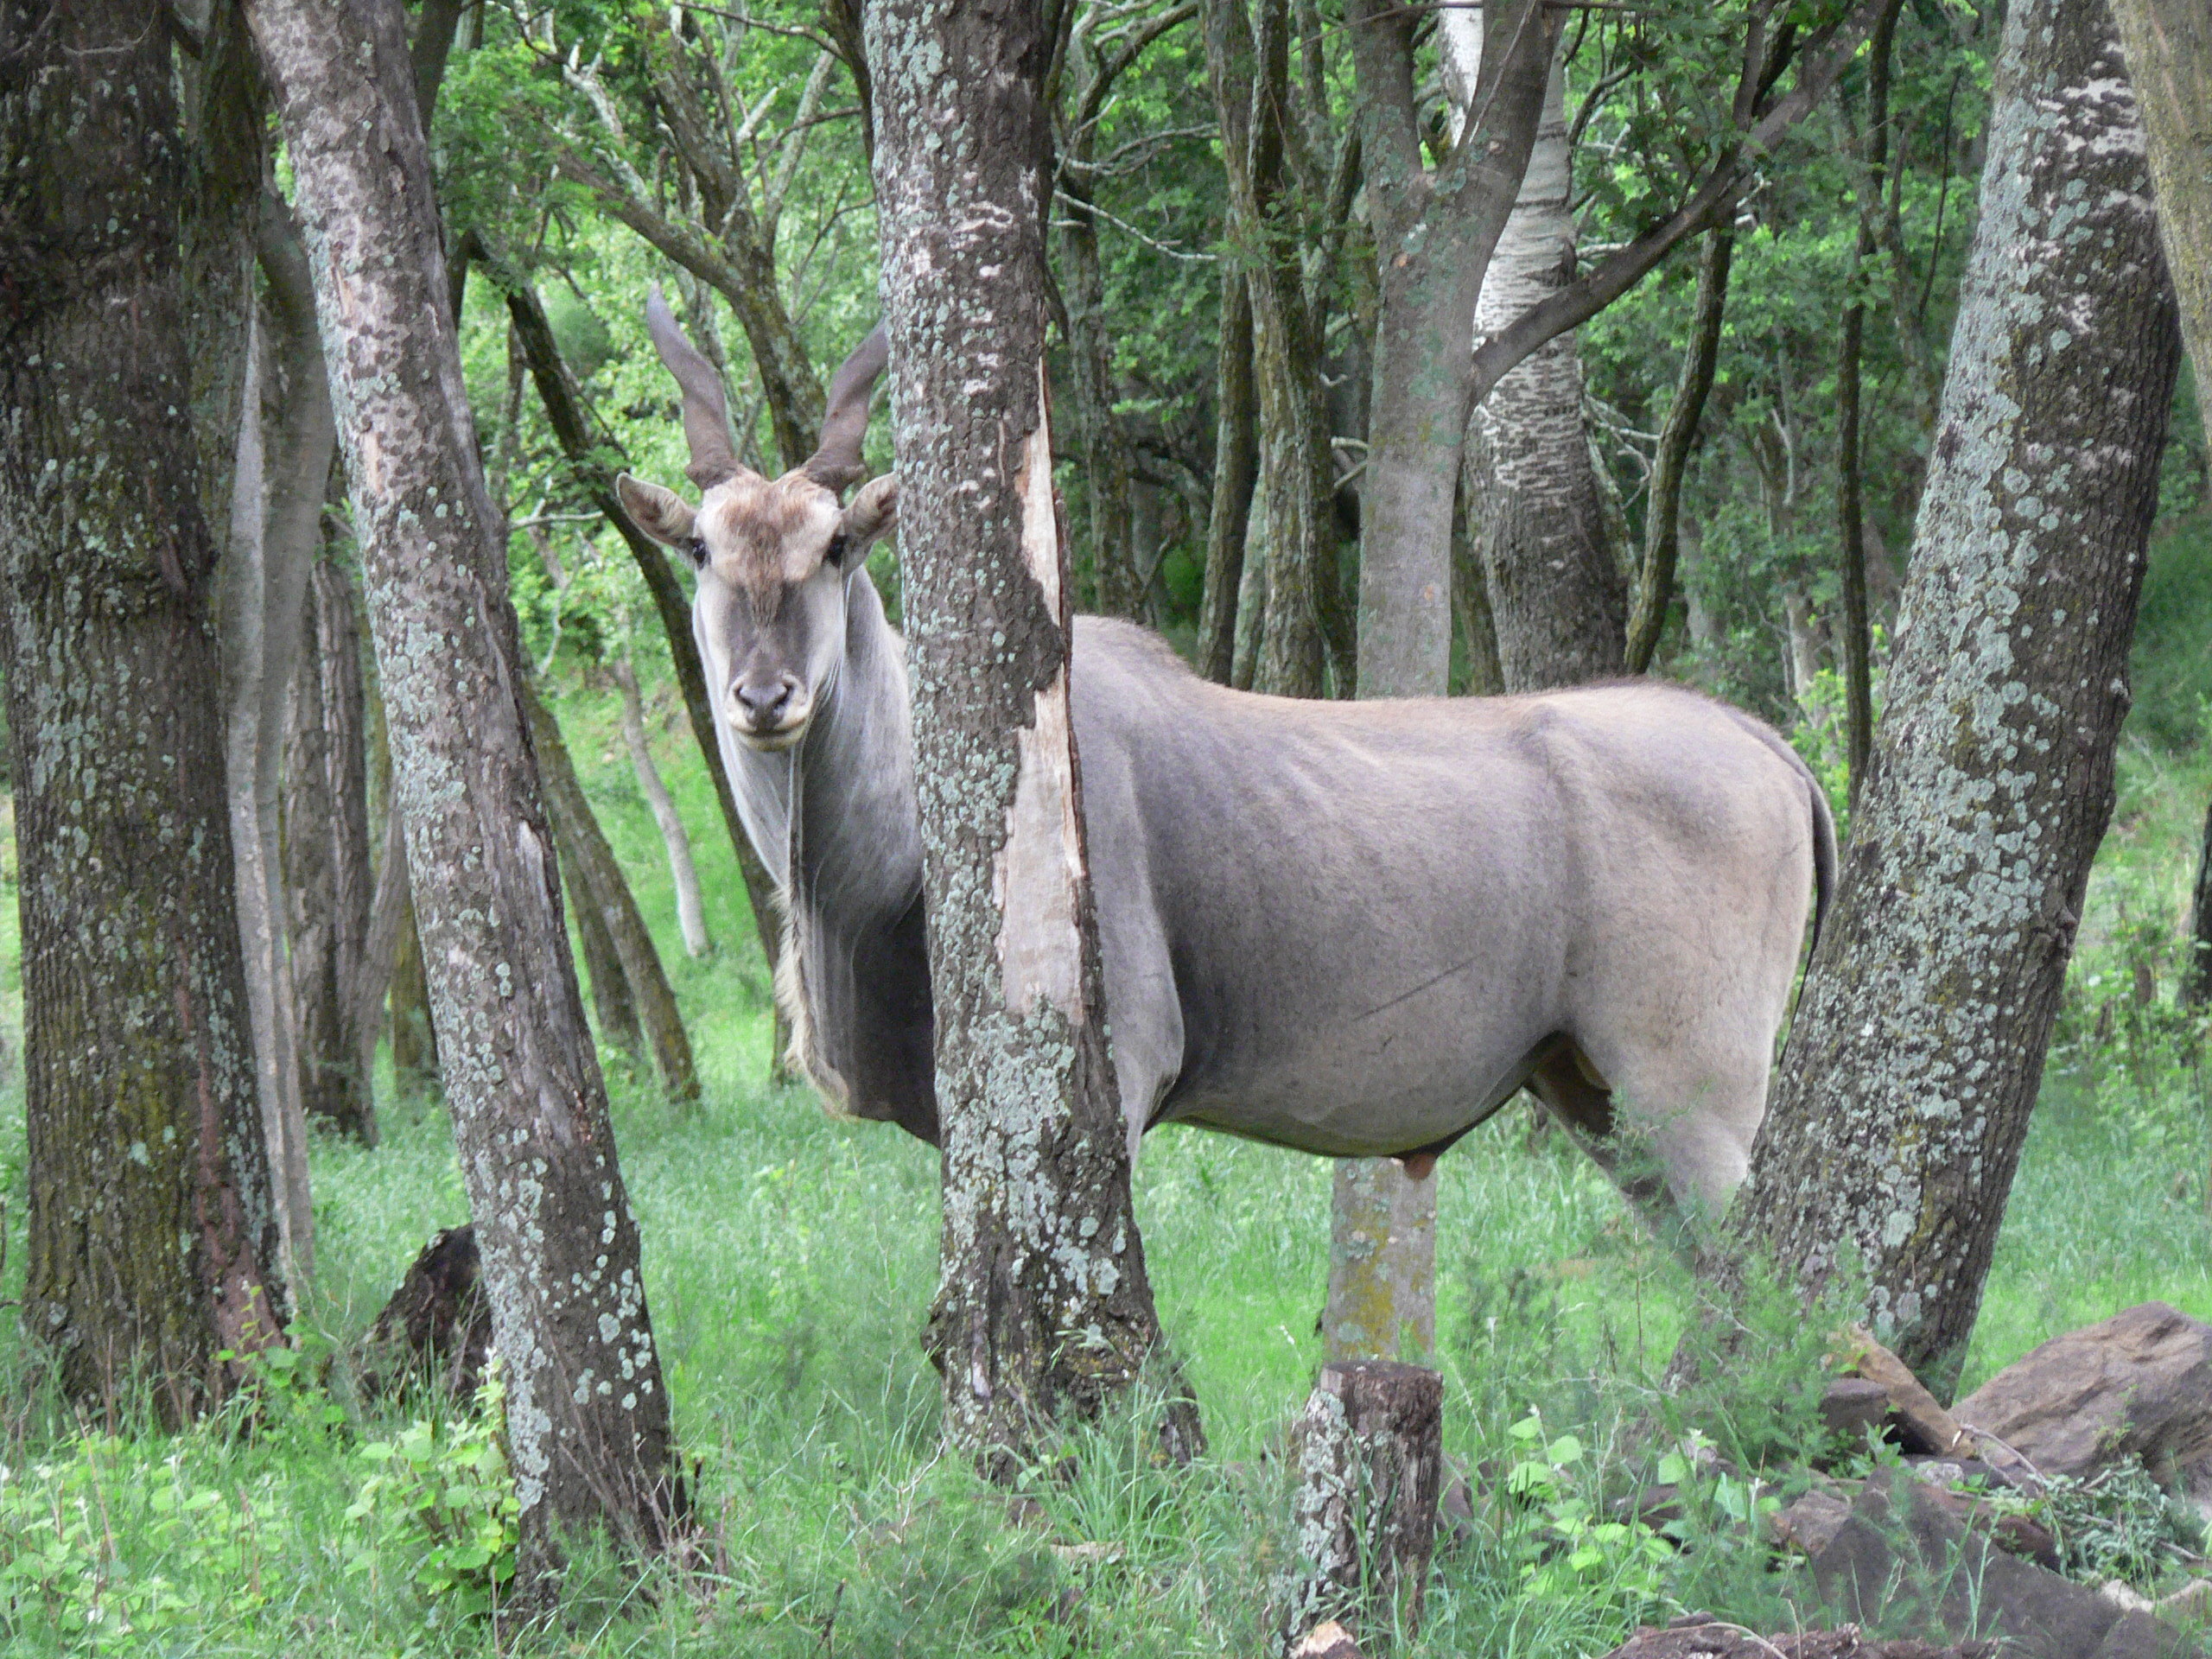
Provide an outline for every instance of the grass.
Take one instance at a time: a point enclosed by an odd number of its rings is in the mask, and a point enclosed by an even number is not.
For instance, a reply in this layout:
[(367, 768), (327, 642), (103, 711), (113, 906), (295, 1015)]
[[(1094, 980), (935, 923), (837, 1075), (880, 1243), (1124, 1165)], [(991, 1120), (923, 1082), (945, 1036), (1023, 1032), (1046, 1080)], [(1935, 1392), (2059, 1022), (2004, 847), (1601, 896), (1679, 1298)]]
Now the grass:
[[(1268, 1638), (1271, 1579), (1286, 1560), (1281, 1445), (1319, 1357), (1315, 1326), (1325, 1281), (1329, 1171), (1323, 1162), (1194, 1131), (1153, 1136), (1136, 1175), (1137, 1203), (1163, 1319), (1203, 1404), (1211, 1452), (1188, 1472), (1153, 1466), (1142, 1414), (1073, 1437), (1066, 1480), (1034, 1482), (1025, 1507), (982, 1486), (938, 1447), (938, 1386), (917, 1342), (937, 1273), (936, 1157), (889, 1128), (830, 1121), (804, 1092), (767, 1085), (767, 981), (705, 779), (672, 718), (658, 743), (706, 874), (715, 956), (683, 956), (662, 847), (620, 748), (611, 699), (579, 690), (562, 704), (578, 765), (662, 944), (697, 1046), (705, 1106), (678, 1118), (618, 1054), (607, 1057), (623, 1162), (644, 1230), (650, 1309), (709, 1535), (706, 1573), (630, 1579), (587, 1551), (570, 1576), (559, 1627), (522, 1636), (466, 1615), (467, 1597), (425, 1592), (426, 1544), (401, 1510), (361, 1496), (415, 1403), (334, 1421), (315, 1387), (283, 1386), (251, 1432), (233, 1419), (170, 1438), (127, 1417), (117, 1439), (86, 1435), (35, 1386), (10, 1319), (0, 1329), (0, 1627), (10, 1655), (1254, 1655)], [(1776, 1571), (1734, 1519), (1775, 1497), (1704, 1476), (1688, 1483), (1694, 1549), (1678, 1554), (1612, 1522), (1610, 1497), (1655, 1478), (1685, 1439), (1783, 1454), (1802, 1432), (1817, 1333), (1781, 1316), (1762, 1370), (1718, 1393), (1662, 1402), (1655, 1380), (1681, 1332), (1688, 1286), (1592, 1166), (1516, 1108), (1478, 1131), (1440, 1166), (1440, 1341), (1449, 1452), (1478, 1489), (1472, 1538), (1440, 1557), (1425, 1630), (1403, 1651), (1537, 1659), (1605, 1652), (1640, 1618), (1701, 1606), (1771, 1629), (1816, 1615), (1802, 1575)], [(2122, 757), (2120, 809), (2094, 879), (2053, 1070), (2021, 1166), (1967, 1366), (1967, 1386), (2046, 1337), (2154, 1296), (2212, 1319), (2212, 1101), (2163, 1013), (2197, 822), (2212, 788), (2203, 665), (2173, 667), (2181, 641), (2212, 632), (2204, 537), (2168, 536), (2153, 566), (2147, 695)], [(337, 1351), (362, 1332), (421, 1243), (467, 1212), (442, 1110), (385, 1096), (385, 1143), (374, 1153), (322, 1139), (313, 1152), (319, 1265), (302, 1314), (314, 1351)], [(0, 1295), (20, 1290), (24, 1194), (20, 1087), (0, 1090), (0, 1184), (9, 1251)], [(0, 904), (0, 1020), (20, 1031), (12, 905)]]

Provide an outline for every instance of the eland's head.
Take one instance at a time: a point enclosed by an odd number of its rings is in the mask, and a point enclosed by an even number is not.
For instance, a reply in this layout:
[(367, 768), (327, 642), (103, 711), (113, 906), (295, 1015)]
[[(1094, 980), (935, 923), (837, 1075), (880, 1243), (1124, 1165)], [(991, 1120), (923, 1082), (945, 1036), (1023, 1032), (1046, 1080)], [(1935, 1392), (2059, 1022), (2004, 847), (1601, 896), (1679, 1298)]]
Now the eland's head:
[(866, 475), (861, 453), (871, 393), (887, 363), (887, 341), (880, 326), (855, 350), (833, 378), (819, 448), (803, 465), (770, 480), (736, 461), (719, 374), (681, 332), (657, 287), (649, 298), (646, 318), (657, 350), (682, 389), (684, 426), (691, 458), (686, 474), (702, 493), (696, 508), (671, 490), (623, 474), (617, 480), (621, 504), (643, 531), (687, 556), (698, 573), (694, 622), (717, 716), (742, 743), (761, 752), (787, 748), (800, 738), (834, 678), (844, 643), (848, 582), (862, 564), (868, 546), (891, 527), (896, 507), (896, 478), (887, 474), (864, 484), (846, 504), (842, 494)]

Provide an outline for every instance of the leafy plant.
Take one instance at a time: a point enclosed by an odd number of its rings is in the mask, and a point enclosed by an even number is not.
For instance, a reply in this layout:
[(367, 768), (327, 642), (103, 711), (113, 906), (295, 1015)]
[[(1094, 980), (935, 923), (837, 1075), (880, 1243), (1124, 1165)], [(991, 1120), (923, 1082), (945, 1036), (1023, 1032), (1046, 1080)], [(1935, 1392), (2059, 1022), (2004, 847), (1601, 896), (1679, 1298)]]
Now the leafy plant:
[(268, 1481), (235, 1491), (194, 1479), (180, 1449), (156, 1464), (140, 1447), (117, 1436), (88, 1433), (57, 1449), (59, 1455), (19, 1471), (0, 1468), (0, 1630), (19, 1639), (38, 1632), (56, 1636), (77, 1651), (140, 1654), (162, 1633), (216, 1630), (238, 1625), (268, 1606), (277, 1577), (266, 1558), (264, 1541), (276, 1530), (279, 1506)]
[[(1665, 1576), (1674, 1549), (1662, 1535), (1638, 1518), (1617, 1519), (1605, 1513), (1583, 1440), (1571, 1433), (1548, 1438), (1541, 1414), (1533, 1410), (1507, 1430), (1518, 1452), (1506, 1475), (1506, 1490), (1526, 1510), (1513, 1539), (1525, 1596), (1542, 1599), (1599, 1595), (1643, 1620), (1666, 1606)], [(1688, 1465), (1671, 1453), (1669, 1461), (1682, 1465), (1672, 1478), (1687, 1478)]]
[(495, 1364), (475, 1395), (473, 1412), (459, 1421), (416, 1417), (397, 1438), (368, 1443), (359, 1455), (374, 1469), (346, 1512), (347, 1519), (380, 1522), (389, 1529), (385, 1541), (411, 1559), (410, 1575), (422, 1594), (467, 1617), (494, 1611), (514, 1573), (519, 1505), (501, 1442), (504, 1428), (505, 1383)]
[(2019, 1507), (2050, 1529), (2056, 1541), (2063, 1570), (2069, 1575), (2094, 1584), (2115, 1579), (2147, 1593), (2185, 1556), (2193, 1555), (2204, 1544), (2203, 1527), (2191, 1510), (2161, 1490), (2137, 1458), (2130, 1458), (2084, 1479), (2046, 1476), (2043, 1492)]

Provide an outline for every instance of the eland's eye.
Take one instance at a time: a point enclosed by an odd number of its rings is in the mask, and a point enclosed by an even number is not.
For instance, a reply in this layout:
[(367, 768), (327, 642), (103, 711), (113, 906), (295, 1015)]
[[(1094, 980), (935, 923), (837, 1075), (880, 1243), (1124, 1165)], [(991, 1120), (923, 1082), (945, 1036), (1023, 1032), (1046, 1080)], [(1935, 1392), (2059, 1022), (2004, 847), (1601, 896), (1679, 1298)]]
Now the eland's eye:
[(702, 537), (696, 535), (690, 539), (687, 549), (689, 555), (695, 564), (703, 565), (708, 560), (708, 550)]
[(825, 556), (826, 562), (841, 567), (845, 561), (849, 547), (849, 539), (845, 532), (841, 530), (832, 534)]

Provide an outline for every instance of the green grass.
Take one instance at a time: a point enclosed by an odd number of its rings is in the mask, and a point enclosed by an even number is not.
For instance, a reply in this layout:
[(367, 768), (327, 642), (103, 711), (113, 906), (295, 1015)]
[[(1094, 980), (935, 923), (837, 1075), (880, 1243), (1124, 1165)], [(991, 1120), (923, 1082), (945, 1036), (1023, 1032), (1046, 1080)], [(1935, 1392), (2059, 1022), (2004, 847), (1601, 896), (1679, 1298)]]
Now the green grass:
[[(1171, 1129), (1146, 1143), (1136, 1199), (1163, 1320), (1202, 1403), (1211, 1451), (1187, 1473), (1153, 1467), (1142, 1415), (1074, 1437), (1069, 1479), (1037, 1482), (1021, 1516), (938, 1449), (937, 1385), (917, 1339), (937, 1279), (936, 1156), (889, 1128), (831, 1121), (804, 1091), (767, 1085), (767, 983), (721, 822), (679, 721), (664, 719), (658, 744), (705, 874), (715, 955), (683, 956), (663, 849), (620, 745), (611, 699), (576, 691), (561, 705), (578, 764), (668, 962), (697, 1048), (706, 1103), (678, 1118), (618, 1054), (607, 1056), (622, 1160), (643, 1229), (650, 1306), (706, 1532), (701, 1573), (658, 1569), (639, 1584), (587, 1552), (569, 1578), (563, 1624), (540, 1635), (498, 1634), (413, 1582), (419, 1551), (392, 1513), (348, 1516), (372, 1470), (362, 1446), (397, 1432), (410, 1407), (326, 1424), (319, 1394), (290, 1389), (251, 1433), (231, 1420), (175, 1438), (125, 1421), (119, 1442), (85, 1441), (29, 1376), (11, 1319), (0, 1327), (0, 1629), (12, 1654), (339, 1655), (1239, 1655), (1261, 1651), (1285, 1546), (1281, 1445), (1316, 1365), (1328, 1224), (1325, 1164), (1221, 1137)], [(1557, 1136), (1535, 1141), (1518, 1108), (1476, 1133), (1440, 1166), (1440, 1325), (1449, 1452), (1479, 1478), (1474, 1541), (1442, 1558), (1416, 1655), (1569, 1656), (1605, 1652), (1640, 1618), (1694, 1605), (1777, 1628), (1809, 1617), (1810, 1589), (1718, 1517), (1748, 1497), (1707, 1483), (1692, 1496), (1700, 1548), (1655, 1567), (1618, 1541), (1566, 1582), (1545, 1540), (1606, 1519), (1603, 1499), (1653, 1478), (1675, 1437), (1692, 1429), (1729, 1449), (1779, 1447), (1801, 1431), (1816, 1332), (1785, 1313), (1758, 1370), (1721, 1391), (1664, 1402), (1654, 1381), (1681, 1330), (1688, 1287), (1680, 1267), (1646, 1242), (1611, 1188)], [(2043, 1338), (2154, 1296), (2212, 1319), (2211, 1134), (2204, 1077), (2133, 990), (2143, 963), (2162, 1005), (2212, 759), (2202, 738), (2205, 665), (2173, 667), (2178, 639), (2212, 619), (2202, 543), (2170, 534), (2152, 567), (2146, 693), (2123, 754), (2120, 808), (2093, 882), (2056, 1065), (2018, 1179), (1967, 1368), (1967, 1386)], [(467, 1212), (442, 1110), (386, 1093), (378, 1151), (321, 1140), (314, 1150), (318, 1268), (302, 1318), (319, 1351), (359, 1336), (429, 1234)], [(0, 1090), (0, 1180), (10, 1249), (0, 1295), (20, 1290), (25, 1185), (19, 1086)], [(0, 1020), (19, 1031), (12, 904), (0, 904)], [(1500, 1476), (1537, 1465), (1559, 1519), (1506, 1503)]]

